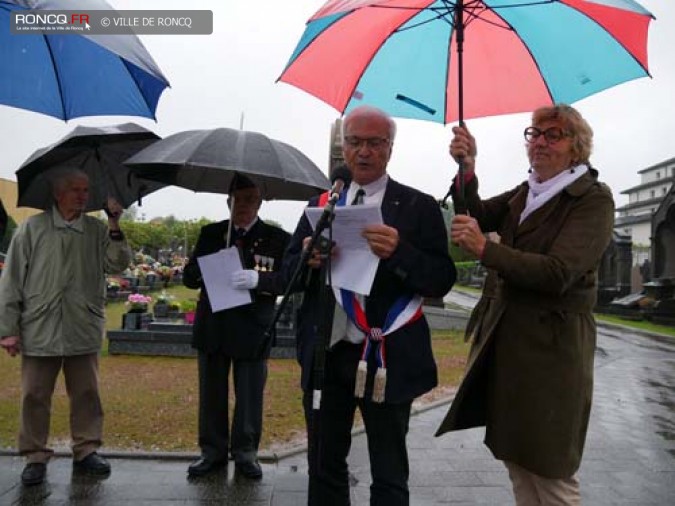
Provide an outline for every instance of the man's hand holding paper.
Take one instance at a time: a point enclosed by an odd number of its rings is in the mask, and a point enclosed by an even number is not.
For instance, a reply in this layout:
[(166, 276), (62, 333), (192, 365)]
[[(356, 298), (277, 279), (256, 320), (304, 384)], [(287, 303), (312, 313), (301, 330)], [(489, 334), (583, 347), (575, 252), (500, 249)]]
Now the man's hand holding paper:
[(394, 252), (398, 246), (399, 242), (399, 234), (397, 228), (382, 224), (374, 224), (365, 226), (362, 232), (363, 237), (366, 239), (371, 250), (376, 256), (382, 259), (388, 259)]
[[(332, 238), (339, 252), (331, 257), (331, 277), (333, 286), (344, 288), (367, 296), (370, 292), (380, 258), (388, 258), (398, 243), (398, 232), (383, 224), (381, 212), (379, 205), (361, 205), (355, 206), (336, 207), (332, 226)], [(324, 209), (309, 207), (305, 212), (311, 224), (315, 227)], [(310, 259), (310, 265), (315, 258)]]
[(252, 299), (248, 291), (240, 289), (237, 285), (242, 280), (233, 278), (236, 273), (241, 273), (249, 280), (247, 273), (243, 268), (237, 247), (230, 247), (211, 254), (202, 256), (197, 258), (211, 306), (212, 311), (215, 312), (251, 303)]

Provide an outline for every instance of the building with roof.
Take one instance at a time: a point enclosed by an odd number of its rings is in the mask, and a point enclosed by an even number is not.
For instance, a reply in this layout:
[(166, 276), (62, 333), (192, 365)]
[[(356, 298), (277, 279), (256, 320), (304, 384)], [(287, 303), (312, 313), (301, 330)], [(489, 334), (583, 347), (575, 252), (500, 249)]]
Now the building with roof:
[(616, 209), (617, 215), (613, 229), (620, 234), (630, 236), (633, 244), (633, 265), (640, 265), (649, 258), (652, 239), (652, 218), (667, 195), (675, 182), (675, 157), (638, 171), (641, 179), (640, 184), (625, 190), (620, 193), (627, 195), (629, 200), (627, 204)]
[(0, 178), (0, 198), (2, 201), (8, 215), (11, 216), (17, 225), (21, 223), (31, 216), (40, 212), (40, 210), (27, 207), (16, 207), (18, 196), (18, 187), (17, 182), (4, 178)]

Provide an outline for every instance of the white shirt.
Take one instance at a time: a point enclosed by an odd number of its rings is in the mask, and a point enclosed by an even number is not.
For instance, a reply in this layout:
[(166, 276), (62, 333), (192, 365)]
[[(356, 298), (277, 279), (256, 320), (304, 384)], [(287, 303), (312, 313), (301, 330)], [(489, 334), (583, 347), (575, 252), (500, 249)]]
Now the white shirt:
[[(349, 320), (345, 312), (338, 302), (336, 303), (333, 320), (330, 347), (342, 340), (357, 344), (363, 342), (364, 338), (363, 332), (357, 328), (355, 324)], [(385, 193), (389, 178), (386, 173), (382, 177), (366, 185), (362, 186), (353, 181), (348, 189), (345, 201), (349, 206), (354, 199), (358, 190), (362, 188), (365, 192), (362, 204), (377, 205), (381, 205)], [(355, 294), (365, 311), (366, 302), (366, 298), (360, 294)]]

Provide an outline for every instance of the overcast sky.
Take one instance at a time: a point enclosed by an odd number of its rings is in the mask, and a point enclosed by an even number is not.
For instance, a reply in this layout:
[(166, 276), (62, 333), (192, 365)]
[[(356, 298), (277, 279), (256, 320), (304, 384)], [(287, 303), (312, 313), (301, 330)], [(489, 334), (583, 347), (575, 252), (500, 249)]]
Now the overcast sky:
[[(99, 126), (134, 121), (164, 136), (182, 130), (223, 127), (238, 128), (243, 113), (245, 130), (253, 130), (294, 145), (310, 157), (324, 172), (327, 168), (330, 126), (340, 114), (323, 102), (288, 84), (275, 83), (302, 33), (307, 19), (323, 4), (325, 0), (193, 0), (189, 3), (170, 0), (108, 0), (116, 9), (206, 9), (214, 11), (214, 34), (193, 36), (144, 35), (140, 37), (173, 86), (160, 97), (156, 123), (142, 118), (116, 117), (80, 118), (66, 123), (47, 116), (0, 106), (0, 177), (15, 179), (14, 172), (34, 150), (55, 142), (78, 124)], [(618, 206), (626, 203), (627, 198), (619, 193), (641, 182), (636, 171), (675, 156), (675, 58), (672, 53), (675, 42), (675, 1), (642, 0), (642, 4), (656, 16), (649, 35), (649, 67), (653, 78), (639, 79), (605, 91), (574, 104), (595, 130), (595, 150), (591, 159), (613, 191)], [(447, 152), (451, 126), (401, 119), (389, 171), (394, 178), (440, 198), (445, 194), (455, 168)], [(478, 168), (483, 196), (490, 196), (510, 188), (526, 178), (528, 166), (521, 132), (529, 123), (529, 113), (471, 120), (468, 124), (479, 142)], [(147, 219), (172, 214), (181, 219), (224, 219), (228, 214), (224, 196), (167, 188), (146, 197), (138, 213)], [(304, 203), (265, 202), (260, 216), (278, 221), (288, 230), (293, 230)]]

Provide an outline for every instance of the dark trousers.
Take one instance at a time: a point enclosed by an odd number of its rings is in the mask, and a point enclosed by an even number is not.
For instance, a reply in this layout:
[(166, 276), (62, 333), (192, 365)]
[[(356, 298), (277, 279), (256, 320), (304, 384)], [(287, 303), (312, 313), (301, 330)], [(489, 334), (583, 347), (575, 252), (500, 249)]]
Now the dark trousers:
[(406, 442), (412, 401), (398, 404), (382, 403), (373, 403), (368, 395), (365, 399), (355, 399), (354, 392), (356, 367), (361, 346), (342, 342), (327, 353), (320, 409), (318, 420), (314, 418), (315, 412), (312, 407), (312, 391), (305, 392), (303, 400), (310, 444), (308, 455), (309, 469), (309, 493), (308, 504), (312, 506), (349, 505), (350, 499), (347, 458), (351, 444), (351, 433), (356, 407), (360, 409), (366, 430), (372, 479), (370, 505), (375, 506), (409, 505), (409, 493), (408, 486), (409, 468)]
[[(214, 461), (224, 461), (228, 459), (228, 445), (235, 462), (252, 461), (256, 459), (262, 431), (263, 405), (263, 393), (267, 375), (267, 360), (239, 360), (223, 354), (199, 352), (198, 358), (199, 380), (199, 446), (204, 457)], [(235, 400), (231, 434), (229, 428), (228, 405), (228, 392), (229, 372), (232, 364)]]

